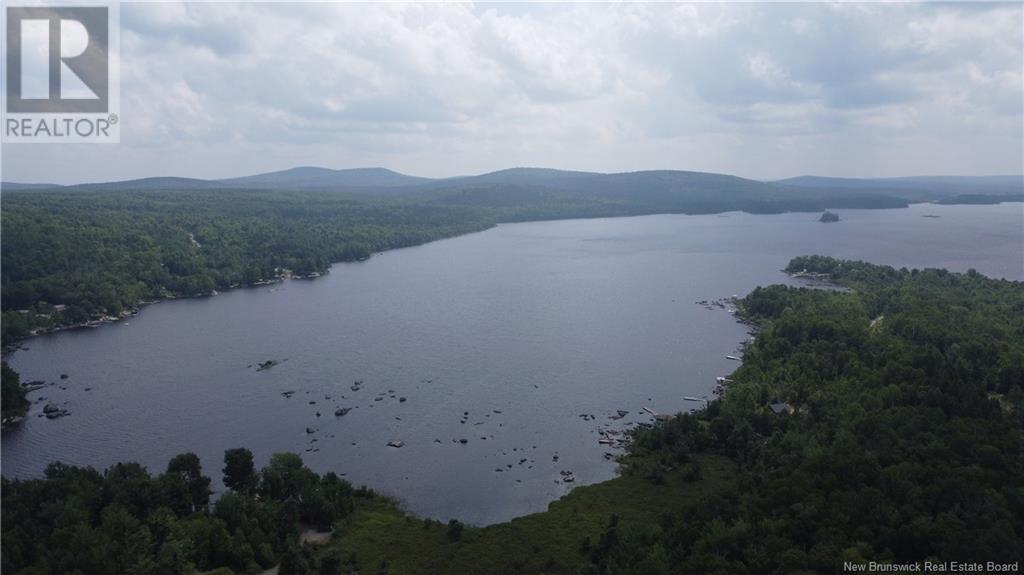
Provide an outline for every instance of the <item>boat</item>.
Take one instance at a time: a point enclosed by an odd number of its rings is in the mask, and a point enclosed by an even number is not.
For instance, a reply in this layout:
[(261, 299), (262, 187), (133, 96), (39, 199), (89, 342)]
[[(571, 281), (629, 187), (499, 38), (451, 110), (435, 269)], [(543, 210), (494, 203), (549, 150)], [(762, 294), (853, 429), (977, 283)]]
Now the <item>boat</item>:
[(731, 355), (726, 355), (725, 358), (728, 359), (737, 361), (741, 361), (741, 358), (737, 356)]

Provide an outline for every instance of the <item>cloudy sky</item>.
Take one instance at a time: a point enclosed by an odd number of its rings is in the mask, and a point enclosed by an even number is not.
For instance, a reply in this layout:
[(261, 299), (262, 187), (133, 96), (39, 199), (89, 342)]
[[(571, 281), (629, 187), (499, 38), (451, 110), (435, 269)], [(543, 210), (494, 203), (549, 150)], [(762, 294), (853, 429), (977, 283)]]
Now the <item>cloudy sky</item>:
[(864, 177), (933, 174), (1003, 174), (1024, 172), (1023, 11), (1022, 4), (447, 4), (123, 4), (121, 8), (121, 144), (112, 145), (3, 145), (3, 180), (69, 183), (162, 175), (228, 177), (310, 164), (336, 168), (382, 166), (417, 175), (440, 176), (475, 173), (516, 166), (536, 166), (611, 172), (658, 168), (722, 172), (763, 179), (809, 174)]

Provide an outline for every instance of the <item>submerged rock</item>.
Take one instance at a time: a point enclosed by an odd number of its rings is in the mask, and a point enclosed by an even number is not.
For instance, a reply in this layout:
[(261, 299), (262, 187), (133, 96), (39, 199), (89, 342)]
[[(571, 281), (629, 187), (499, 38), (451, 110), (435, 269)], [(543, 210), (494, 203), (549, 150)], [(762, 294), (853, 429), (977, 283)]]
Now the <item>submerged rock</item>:
[(626, 410), (617, 410), (617, 414), (609, 416), (610, 419), (616, 420), (621, 419), (630, 413)]

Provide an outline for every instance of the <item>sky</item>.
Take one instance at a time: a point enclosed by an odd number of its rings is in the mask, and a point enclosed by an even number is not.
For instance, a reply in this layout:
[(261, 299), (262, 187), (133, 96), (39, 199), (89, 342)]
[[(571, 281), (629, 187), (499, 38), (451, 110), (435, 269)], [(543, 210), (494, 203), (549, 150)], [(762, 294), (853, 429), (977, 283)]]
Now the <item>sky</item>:
[(71, 183), (167, 175), (207, 178), (231, 177), (307, 165), (341, 168), (380, 166), (415, 175), (441, 177), (528, 166), (611, 172), (650, 169), (677, 169), (728, 173), (762, 180), (808, 174), (857, 177), (951, 174), (1024, 174), (1024, 4), (841, 3), (787, 4), (387, 4), (123, 3), (120, 10), (121, 144), (3, 144), (2, 176), (5, 181)]

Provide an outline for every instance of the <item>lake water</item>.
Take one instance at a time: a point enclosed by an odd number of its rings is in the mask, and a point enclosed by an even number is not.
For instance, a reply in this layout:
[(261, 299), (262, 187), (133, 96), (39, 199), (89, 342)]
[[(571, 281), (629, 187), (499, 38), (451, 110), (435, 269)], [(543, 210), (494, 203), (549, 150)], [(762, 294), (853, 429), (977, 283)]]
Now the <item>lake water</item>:
[[(149, 306), (127, 322), (33, 338), (8, 360), (24, 379), (58, 383), (30, 394), (34, 404), (25, 423), (2, 434), (2, 473), (10, 477), (36, 476), (53, 460), (102, 468), (118, 460), (137, 460), (160, 472), (174, 453), (196, 451), (209, 473), (218, 479), (224, 448), (247, 446), (263, 464), (274, 451), (297, 451), (314, 470), (344, 472), (349, 480), (399, 497), (416, 515), (486, 524), (541, 510), (574, 486), (614, 477), (615, 465), (603, 456), (616, 451), (598, 443), (598, 429), (618, 430), (652, 419), (642, 408), (671, 413), (697, 406), (683, 396), (706, 396), (735, 363), (727, 359), (748, 334), (726, 311), (706, 309), (695, 301), (745, 293), (758, 285), (790, 281), (780, 270), (792, 256), (816, 253), (909, 267), (974, 268), (990, 276), (1024, 280), (1024, 207), (1018, 203), (992, 206), (916, 206), (900, 210), (843, 210), (839, 224), (819, 224), (816, 214), (659, 216), (510, 224), (479, 233), (389, 252), (360, 263), (334, 265), (328, 276)], [(38, 417), (46, 401), (65, 405), (72, 415), (52, 421)], [(257, 371), (254, 365), (267, 359), (286, 360), (269, 370)], [(574, 484), (559, 482), (563, 469), (574, 473)], [(353, 408), (346, 416), (334, 417), (337, 407)], [(620, 409), (630, 413), (620, 420), (608, 419)]]

